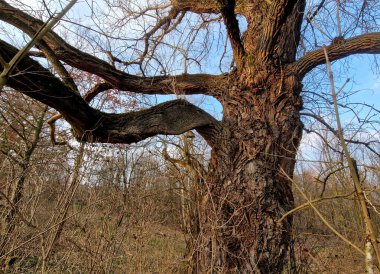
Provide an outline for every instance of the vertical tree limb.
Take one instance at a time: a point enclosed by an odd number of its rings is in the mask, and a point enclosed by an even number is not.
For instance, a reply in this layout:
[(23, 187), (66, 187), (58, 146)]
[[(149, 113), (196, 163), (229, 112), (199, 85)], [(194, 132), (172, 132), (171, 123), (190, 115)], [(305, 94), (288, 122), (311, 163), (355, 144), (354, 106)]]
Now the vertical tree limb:
[(376, 235), (372, 223), (369, 213), (366, 200), (365, 195), (361, 186), (358, 172), (355, 159), (352, 158), (347, 145), (344, 138), (343, 131), (340, 118), (337, 98), (334, 84), (333, 75), (326, 46), (324, 46), (323, 49), (325, 57), (328, 70), (331, 87), (333, 101), (336, 119), (337, 127), (337, 133), (339, 137), (339, 140), (344, 152), (349, 168), (351, 177), (353, 181), (355, 190), (357, 195), (364, 223), (365, 223), (367, 234), (367, 238), (371, 243), (375, 252), (377, 259), (378, 266), (380, 263), (380, 251), (377, 245)]

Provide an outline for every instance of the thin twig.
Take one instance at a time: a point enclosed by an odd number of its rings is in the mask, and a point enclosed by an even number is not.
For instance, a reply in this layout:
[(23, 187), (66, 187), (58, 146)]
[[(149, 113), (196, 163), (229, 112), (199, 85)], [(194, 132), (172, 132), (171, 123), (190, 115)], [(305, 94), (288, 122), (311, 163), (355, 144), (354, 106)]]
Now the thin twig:
[(284, 214), (279, 220), (279, 222), (282, 222), (286, 217), (299, 211), (310, 207), (310, 203), (314, 204), (322, 202), (336, 199), (341, 198), (346, 198), (354, 194), (354, 192), (351, 192), (351, 193), (339, 195), (334, 195), (336, 196), (318, 198), (313, 200), (311, 200), (300, 205)]
[(364, 251), (360, 249), (360, 248), (345, 237), (336, 230), (326, 219), (319, 210), (315, 207), (313, 203), (301, 189), (295, 181), (291, 178), (289, 176), (285, 171), (281, 168), (282, 173), (294, 184), (297, 189), (301, 194), (323, 223), (337, 236), (357, 251), (364, 256), (366, 256), (365, 255)]

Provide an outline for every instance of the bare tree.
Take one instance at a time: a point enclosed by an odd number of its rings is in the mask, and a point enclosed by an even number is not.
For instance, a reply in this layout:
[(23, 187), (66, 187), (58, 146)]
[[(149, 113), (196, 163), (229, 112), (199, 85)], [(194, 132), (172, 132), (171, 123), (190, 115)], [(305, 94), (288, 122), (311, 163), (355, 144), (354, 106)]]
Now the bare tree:
[[(81, 45), (70, 45), (59, 32), (49, 31), (37, 45), (39, 52), (34, 52), (34, 56), (44, 56), (60, 70), (61, 80), (34, 59), (26, 57), (19, 62), (15, 71), (9, 78), (6, 85), (54, 108), (69, 122), (76, 138), (86, 142), (134, 143), (159, 134), (180, 134), (194, 128), (212, 148), (211, 160), (204, 185), (200, 223), (199, 255), (196, 263), (198, 272), (280, 273), (285, 263), (293, 226), (291, 216), (279, 222), (282, 215), (293, 207), (293, 196), (291, 186), (296, 153), (301, 139), (303, 125), (300, 118), (302, 81), (306, 74), (326, 61), (321, 44), (329, 42), (328, 50), (330, 62), (355, 54), (380, 52), (380, 38), (376, 18), (380, 9), (378, 1), (318, 1), (252, 0), (172, 0), (167, 2), (157, 1), (107, 1), (97, 8), (90, 4), (93, 26), (81, 26), (94, 33), (91, 39), (78, 31), (77, 40), (82, 41), (83, 50), (79, 49)], [(110, 88), (144, 94), (203, 94), (215, 97), (223, 105), (223, 118), (221, 122), (188, 101), (178, 100), (162, 103), (148, 109), (119, 114), (102, 112), (90, 106), (67, 81), (67, 66), (96, 75), (105, 81), (105, 86), (94, 85), (92, 96)], [(225, 66), (221, 75), (203, 74), (188, 74), (203, 64), (202, 59), (213, 50), (211, 38), (215, 30), (211, 28), (211, 24), (224, 24), (233, 57), (232, 67)], [(27, 13), (16, 7), (17, 0), (12, 5), (0, 0), (0, 20), (12, 25), (30, 36), (34, 36), (44, 25), (36, 12)], [(1, 39), (0, 52), (3, 69), (19, 49)], [(176, 57), (184, 62), (183, 74), (167, 75)], [(221, 54), (220, 65), (225, 63), (229, 45)], [(223, 31), (216, 35), (223, 38)], [(110, 23), (106, 25), (106, 17)]]
[[(33, 217), (26, 217), (22, 212), (22, 200), (24, 195), (24, 191), (31, 173), (33, 162), (37, 161), (35, 157), (36, 152), (41, 144), (44, 120), (47, 112), (47, 107), (40, 104), (32, 104), (29, 100), (29, 106), (27, 103), (30, 98), (9, 93), (8, 96), (2, 96), (0, 102), (2, 109), (0, 116), (1, 128), (2, 126), (0, 151), (10, 163), (15, 174), (11, 175), (12, 179), (8, 183), (4, 183), (1, 193), (2, 206), (0, 212), (1, 235), (0, 240), (0, 252), (1, 256), (7, 251), (6, 248), (13, 237), (9, 237), (18, 225), (19, 227), (18, 219), (20, 218), (23, 223), (31, 227), (36, 227), (31, 220)], [(3, 180), (10, 176), (5, 173), (1, 174)], [(21, 112), (20, 108), (25, 108)]]

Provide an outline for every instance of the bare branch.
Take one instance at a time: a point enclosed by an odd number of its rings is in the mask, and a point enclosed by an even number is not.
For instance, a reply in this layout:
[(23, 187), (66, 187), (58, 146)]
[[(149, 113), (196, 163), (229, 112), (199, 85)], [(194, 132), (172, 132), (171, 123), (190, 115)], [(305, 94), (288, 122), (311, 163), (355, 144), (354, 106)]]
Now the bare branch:
[[(283, 55), (286, 51), (293, 48), (291, 56), (283, 56), (283, 60), (287, 62), (293, 59), (295, 56), (294, 46), (298, 46), (299, 36), (299, 30), (301, 26), (305, 2), (304, 0), (292, 1), (276, 0), (278, 1), (272, 1), (267, 12), (264, 22), (263, 21), (262, 33), (259, 38), (258, 43), (258, 60), (266, 60), (274, 53), (275, 49), (278, 56)], [(284, 44), (278, 44), (279, 41), (286, 41)], [(289, 55), (289, 53), (285, 54)]]
[[(89, 90), (83, 97), (84, 101), (88, 103), (92, 101), (96, 96), (102, 92), (103, 92), (112, 88), (112, 87), (113, 86), (108, 83), (99, 83)], [(50, 138), (53, 145), (65, 145), (68, 143), (66, 142), (57, 142), (55, 136), (55, 122), (61, 118), (62, 118), (62, 114), (58, 113), (47, 120), (48, 125), (49, 123), (50, 131)]]
[[(307, 116), (312, 118), (316, 120), (325, 126), (330, 132), (334, 134), (334, 136), (339, 137), (338, 135), (338, 131), (335, 129), (320, 116), (316, 115), (312, 113), (303, 112), (302, 111), (301, 116)], [(346, 139), (345, 137), (344, 141), (348, 143), (363, 145), (372, 152), (379, 157), (380, 157), (380, 153), (376, 151), (372, 146), (371, 148), (371, 144), (375, 143), (375, 141), (370, 141), (366, 142), (358, 140)]]
[(284, 219), (290, 215), (295, 213), (301, 210), (311, 207), (311, 204), (315, 204), (332, 200), (335, 200), (341, 198), (347, 198), (353, 195), (355, 193), (353, 192), (346, 194), (340, 194), (329, 197), (322, 197), (308, 201), (300, 205), (285, 213), (279, 220), (279, 222), (283, 221)]
[[(329, 57), (331, 61), (337, 60), (354, 54), (376, 54), (380, 53), (380, 35), (379, 31), (374, 33), (370, 33), (357, 36), (346, 40), (342, 40), (327, 47), (329, 53)], [(317, 66), (325, 63), (326, 62), (324, 54), (323, 49), (319, 49), (314, 51), (313, 51), (306, 54), (301, 58), (290, 66), (297, 73), (302, 77), (311, 70)]]
[[(63, 61), (71, 66), (96, 75), (113, 85), (115, 88), (127, 91), (145, 94), (204, 94), (213, 95), (226, 80), (225, 75), (213, 75), (203, 74), (189, 75), (169, 76), (147, 77), (140, 77), (126, 73), (117, 69), (105, 61), (75, 48), (67, 43), (52, 30), (43, 39), (44, 41), (55, 54), (58, 59)], [(20, 29), (32, 37), (43, 24), (43, 22), (9, 5), (5, 1), (0, 0), (0, 19)]]
[(336, 95), (334, 82), (329, 55), (326, 46), (323, 46), (323, 50), (325, 57), (330, 81), (335, 113), (337, 126), (337, 134), (344, 152), (349, 168), (351, 177), (353, 182), (355, 191), (358, 199), (358, 203), (360, 207), (363, 220), (366, 227), (366, 232), (367, 240), (371, 243), (376, 255), (377, 259), (377, 263), (380, 263), (380, 251), (377, 242), (376, 233), (373, 226), (373, 221), (370, 216), (367, 202), (366, 197), (361, 184), (356, 161), (351, 155), (348, 149), (348, 147), (345, 141), (341, 124), (340, 115), (338, 106), (337, 101), (337, 95)]
[(113, 88), (113, 87), (111, 84), (107, 83), (100, 83), (98, 84), (97, 84), (92, 88), (85, 93), (87, 94), (84, 94), (83, 98), (85, 102), (89, 103), (99, 94), (103, 92)]
[(50, 128), (50, 139), (52, 144), (55, 145), (65, 145), (68, 143), (65, 141), (57, 141), (55, 135), (55, 123), (58, 119), (62, 118), (62, 115), (59, 113), (47, 120), (47, 122)]
[(235, 11), (235, 0), (218, 0), (219, 4), (222, 5), (220, 9), (224, 20), (233, 51), (235, 61), (238, 69), (241, 69), (243, 65), (245, 53), (240, 36), (240, 31), (238, 22), (236, 18)]
[[(11, 76), (8, 81), (7, 85), (25, 94), (58, 110), (66, 120), (70, 123), (74, 130), (74, 135), (79, 139), (84, 141), (116, 143), (132, 143), (160, 134), (171, 134), (178, 135), (195, 128), (206, 140), (211, 146), (215, 145), (219, 134), (220, 126), (218, 121), (206, 112), (184, 100), (178, 100), (160, 104), (149, 109), (121, 114), (104, 113), (89, 106), (86, 101), (77, 94), (72, 92), (70, 88), (64, 84), (50, 72), (38, 63), (29, 57), (25, 57), (20, 62), (15, 70), (16, 74)], [(6, 58), (13, 56), (17, 49), (5, 42), (0, 40), (0, 54)], [(106, 83), (102, 88), (96, 87), (92, 93), (96, 93), (108, 87)]]

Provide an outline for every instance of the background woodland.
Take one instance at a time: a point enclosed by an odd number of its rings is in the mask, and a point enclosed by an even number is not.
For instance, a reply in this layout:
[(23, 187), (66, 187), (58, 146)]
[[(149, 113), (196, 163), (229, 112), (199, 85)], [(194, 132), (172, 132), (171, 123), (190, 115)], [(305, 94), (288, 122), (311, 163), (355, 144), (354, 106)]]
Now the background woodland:
[[(363, 60), (372, 67), (374, 77), (378, 77), (379, 69), (376, 57), (338, 61), (331, 66), (329, 55), (335, 60), (352, 53), (378, 53), (379, 21), (377, 1), (299, 1), (288, 10), (290, 19), (283, 23), (284, 33), (278, 37), (274, 31), (272, 36), (290, 48), (284, 53), (267, 40), (264, 48), (254, 48), (256, 39), (262, 39), (251, 29), (240, 36), (232, 31), (250, 20), (251, 25), (261, 18), (251, 16), (244, 8), (245, 1), (226, 1), (224, 6), (213, 5), (214, 1), (205, 1), (210, 10), (191, 1), (174, 1), (145, 8), (135, 1), (128, 6), (122, 1), (107, 1), (108, 6), (124, 12), (120, 19), (115, 18), (95, 5), (91, 28), (71, 14), (57, 29), (61, 36), (51, 33), (27, 53), (23, 65), (38, 68), (34, 60), (38, 60), (44, 69), (41, 82), (33, 81), (38, 75), (18, 69), (13, 80), (0, 91), (0, 264), (2, 273), (197, 273), (196, 261), (204, 251), (199, 246), (216, 235), (204, 235), (205, 216), (215, 215), (214, 224), (233, 222), (231, 228), (240, 225), (234, 214), (255, 215), (244, 203), (231, 213), (222, 200), (219, 210), (227, 214), (227, 221), (202, 206), (212, 181), (228, 187), (222, 171), (213, 173), (212, 150), (220, 153), (218, 160), (224, 164), (243, 155), (241, 165), (231, 171), (235, 176), (238, 194), (240, 179), (244, 177), (249, 157), (267, 148), (283, 153), (260, 155), (265, 160), (257, 160), (264, 174), (272, 168), (262, 164), (267, 162), (281, 168), (282, 158), (288, 158), (290, 170), (295, 157), (297, 162), (293, 177), (278, 169), (275, 175), (256, 182), (258, 187), (277, 180), (274, 185), (284, 181), (294, 194), (294, 208), (284, 213), (282, 207), (273, 210), (282, 216), (278, 222), (294, 218), (285, 259), (278, 259), (284, 273), (380, 273), (380, 259), (376, 244), (380, 242), (380, 111), (377, 104), (360, 100), (360, 92), (345, 73), (345, 69)], [(39, 1), (40, 9), (28, 8), (18, 1), (12, 1), (14, 5), (41, 20), (36, 25), (24, 23), (32, 19), (11, 8), (0, 10), (0, 19), (10, 23), (7, 11), (21, 16), (14, 22), (31, 32), (47, 19), (53, 2)], [(136, 116), (121, 113), (132, 112), (149, 116), (148, 106), (160, 112), (164, 107), (175, 112), (162, 115), (171, 122), (162, 121), (163, 127), (151, 132), (141, 124), (141, 136), (128, 131), (134, 127), (122, 122)], [(281, 133), (274, 139), (272, 146), (266, 146), (266, 130), (260, 138), (253, 129), (269, 115), (249, 107), (252, 102), (260, 110), (277, 108), (271, 126), (280, 128), (295, 140), (295, 146)], [(1, 36), (17, 45), (25, 44), (31, 38), (3, 25), (0, 29)], [(224, 106), (227, 119), (220, 122), (198, 108), (208, 104), (217, 109), (215, 116), (220, 116), (219, 106), (207, 96), (212, 95)], [(141, 36), (134, 33), (114, 33), (112, 27), (130, 26), (132, 20), (140, 20)], [(86, 118), (95, 122), (102, 118), (105, 126), (90, 136)], [(55, 89), (43, 81), (52, 77), (63, 95), (54, 99), (48, 91)], [(224, 130), (234, 133), (235, 151), (230, 148), (228, 140), (218, 139)], [(294, 28), (300, 31), (297, 42), (286, 39), (286, 32)], [(82, 54), (95, 66), (89, 66), (80, 58), (68, 58), (65, 53)], [(171, 98), (183, 99), (156, 106), (164, 100), (162, 94), (172, 94)], [(0, 41), (0, 53), (15, 51), (4, 41)], [(277, 98), (269, 97), (282, 88), (284, 83), (291, 87)], [(37, 100), (61, 107), (66, 122), (56, 110), (43, 104)], [(268, 71), (261, 70), (255, 56), (267, 61)], [(216, 76), (206, 65), (219, 66), (220, 75)], [(289, 126), (295, 116), (296, 122), (298, 133)], [(33, 88), (39, 85), (45, 93), (33, 93)], [(380, 97), (377, 89), (372, 92), (374, 102)], [(75, 48), (66, 43), (60, 50), (64, 39), (76, 44)], [(271, 0), (259, 4), (264, 12)], [(304, 14), (297, 13), (297, 8), (307, 5)], [(245, 16), (248, 21), (234, 15), (235, 10)], [(296, 156), (299, 138), (303, 133), (303, 140)], [(156, 134), (173, 133), (170, 123), (174, 124), (174, 136)], [(223, 262), (220, 269), (235, 267)], [(295, 66), (298, 70), (298, 78), (291, 73)], [(29, 85), (17, 81), (17, 77), (33, 84)], [(1, 59), (3, 73), (8, 63)], [(233, 105), (238, 99), (242, 112)], [(288, 60), (289, 66), (284, 68), (281, 60)], [(277, 121), (291, 121), (278, 127)], [(278, 145), (278, 140), (292, 148), (290, 152), (285, 145)], [(236, 267), (247, 267), (237, 260)], [(190, 8), (198, 17), (186, 13)], [(249, 129), (252, 138), (244, 138)], [(75, 94), (70, 100), (66, 95), (71, 92)], [(9, 5), (4, 1), (0, 1), (0, 7)], [(272, 8), (280, 15), (283, 9)], [(75, 106), (81, 107), (77, 117)], [(283, 197), (275, 197), (274, 205)], [(264, 85), (261, 79), (270, 79)]]

